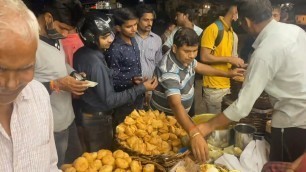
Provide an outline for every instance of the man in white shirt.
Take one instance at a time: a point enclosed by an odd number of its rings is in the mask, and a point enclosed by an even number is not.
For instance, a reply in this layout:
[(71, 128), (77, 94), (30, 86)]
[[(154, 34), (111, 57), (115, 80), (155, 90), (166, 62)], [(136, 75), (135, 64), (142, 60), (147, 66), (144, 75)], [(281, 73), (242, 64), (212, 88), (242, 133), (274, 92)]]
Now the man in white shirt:
[(26, 7), (21, 0), (0, 0), (0, 80), (0, 171), (3, 172), (23, 171), (28, 172), (57, 172), (57, 157), (53, 133), (53, 121), (51, 107), (48, 93), (44, 86), (33, 79), (35, 61), (35, 57), (38, 41), (38, 24), (34, 15)]
[[(242, 0), (237, 4), (239, 14), (242, 20), (242, 27), (250, 34), (256, 38), (253, 46), (255, 50), (252, 55), (245, 77), (242, 89), (240, 91), (238, 99), (220, 114), (216, 117), (207, 123), (198, 125), (198, 128), (202, 135), (205, 136), (219, 126), (227, 125), (232, 121), (238, 121), (248, 115), (251, 110), (254, 103), (264, 90), (270, 95), (270, 100), (273, 106), (271, 141), (270, 161), (293, 161), (303, 154), (306, 144), (306, 60), (305, 56), (306, 52), (306, 34), (302, 29), (294, 25), (287, 24), (276, 22), (272, 17), (272, 8), (269, 0)], [(205, 157), (206, 145), (201, 145), (194, 139), (192, 144), (197, 145), (198, 151), (197, 157)]]
[(176, 10), (176, 15), (175, 19), (177, 26), (172, 32), (170, 36), (169, 36), (167, 40), (163, 45), (162, 50), (163, 54), (164, 54), (169, 50), (170, 50), (173, 44), (173, 41), (174, 35), (179, 28), (183, 27), (187, 27), (192, 29), (196, 32), (199, 37), (203, 31), (204, 30), (194, 24), (193, 21), (196, 14), (195, 9), (194, 10), (191, 6), (185, 5), (180, 5)]

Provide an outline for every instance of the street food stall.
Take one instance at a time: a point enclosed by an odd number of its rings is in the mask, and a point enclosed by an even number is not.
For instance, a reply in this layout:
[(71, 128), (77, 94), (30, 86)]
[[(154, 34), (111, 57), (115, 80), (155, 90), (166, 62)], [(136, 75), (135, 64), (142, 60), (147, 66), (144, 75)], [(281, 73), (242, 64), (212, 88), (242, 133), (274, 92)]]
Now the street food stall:
[[(109, 150), (102, 149), (96, 152), (85, 153), (71, 164), (66, 164), (61, 167), (64, 172), (82, 171), (101, 172), (109, 172), (113, 171), (118, 172), (122, 171), (141, 172), (149, 172), (153, 171), (162, 172), (166, 171), (175, 172), (195, 171), (202, 172), (235, 172), (239, 171), (243, 172), (252, 169), (252, 171), (260, 171), (265, 163), (268, 161), (268, 156), (269, 145), (264, 141), (270, 138), (266, 133), (270, 131), (271, 123), (270, 121), (273, 110), (267, 94), (263, 92), (256, 102), (248, 116), (240, 120), (239, 123), (232, 123), (231, 125), (220, 128), (214, 131), (206, 138), (209, 148), (209, 159), (204, 165), (197, 162), (189, 150), (189, 138), (187, 132), (183, 130), (176, 120), (173, 116), (166, 116), (163, 112), (148, 110), (150, 111), (135, 110), (117, 127), (115, 136), (116, 148), (113, 152)], [(231, 85), (231, 94), (224, 97), (222, 108), (224, 109), (234, 102), (237, 98), (242, 85), (243, 80), (238, 81), (232, 80)], [(203, 114), (194, 116), (193, 120), (195, 124), (203, 123), (216, 115), (213, 114)], [(305, 15), (299, 15), (295, 18), (300, 24), (304, 24), (306, 19)], [(112, 9), (106, 4), (98, 4), (95, 9)]]
[[(222, 157), (224, 160), (228, 156), (234, 156), (238, 160), (241, 156), (248, 145), (253, 139), (256, 128), (248, 124), (238, 124), (232, 125), (215, 130), (206, 138), (209, 146), (209, 155), (210, 159), (205, 163), (201, 164), (196, 161), (189, 150), (189, 138), (186, 131), (184, 131), (173, 116), (166, 116), (164, 112), (154, 111), (134, 110), (130, 115), (125, 118), (124, 122), (116, 127), (116, 135), (115, 140), (116, 144), (116, 149), (112, 152), (109, 150), (102, 149), (96, 152), (85, 153), (71, 164), (66, 164), (61, 167), (64, 172), (81, 171), (103, 172), (114, 171), (149, 172), (153, 171), (162, 172), (166, 171), (175, 172), (195, 171), (202, 172), (208, 172), (212, 171), (219, 172), (233, 172), (242, 171), (243, 168), (237, 169), (233, 169), (234, 165), (228, 166), (222, 162)], [(214, 114), (203, 114), (201, 115), (196, 115), (193, 119), (196, 124), (204, 122), (215, 116)]]

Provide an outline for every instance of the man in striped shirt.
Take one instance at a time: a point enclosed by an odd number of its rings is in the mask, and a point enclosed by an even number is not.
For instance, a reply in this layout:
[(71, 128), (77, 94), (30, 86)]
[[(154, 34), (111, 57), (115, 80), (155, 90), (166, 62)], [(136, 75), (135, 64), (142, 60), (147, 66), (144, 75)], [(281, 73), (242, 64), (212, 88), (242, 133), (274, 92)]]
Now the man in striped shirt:
[(38, 24), (36, 18), (26, 7), (21, 0), (0, 0), (0, 80), (0, 172), (17, 172), (21, 171), (28, 172), (58, 172), (57, 163), (57, 157), (53, 133), (53, 117), (48, 93), (44, 86), (37, 81), (33, 80), (35, 60), (35, 55), (38, 42)]
[[(159, 83), (158, 87), (153, 92), (152, 99), (150, 104), (151, 108), (166, 112), (168, 114), (173, 114), (182, 126), (189, 134), (191, 139), (197, 139), (201, 141), (197, 142), (204, 147), (206, 144), (204, 138), (200, 134), (195, 125), (187, 114), (193, 102), (194, 90), (194, 76), (196, 72), (202, 75), (209, 75), (230, 77), (242, 75), (243, 69), (239, 69), (231, 70), (227, 72), (215, 69), (205, 64), (199, 63), (195, 60), (198, 50), (198, 37), (195, 31), (189, 28), (181, 28), (175, 33), (173, 43), (172, 50), (165, 55), (155, 72), (156, 77), (157, 76)], [(196, 149), (192, 151), (196, 154)]]

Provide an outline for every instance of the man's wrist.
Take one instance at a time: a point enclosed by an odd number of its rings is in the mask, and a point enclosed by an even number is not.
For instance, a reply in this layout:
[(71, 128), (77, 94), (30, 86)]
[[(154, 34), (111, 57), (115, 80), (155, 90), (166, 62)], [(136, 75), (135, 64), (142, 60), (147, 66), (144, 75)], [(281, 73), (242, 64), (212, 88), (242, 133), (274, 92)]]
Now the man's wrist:
[(226, 77), (231, 78), (235, 76), (234, 73), (233, 69), (228, 69), (227, 74), (228, 76)]
[(199, 132), (194, 133), (192, 136), (191, 134), (191, 139), (199, 135), (201, 135), (201, 133)]
[(231, 77), (231, 73), (230, 70), (228, 71), (222, 71), (224, 72), (223, 76), (224, 74), (224, 77), (230, 78)]
[(50, 83), (50, 90), (57, 92), (61, 91), (60, 90), (60, 88), (58, 84), (57, 80), (51, 80)]
[(205, 124), (201, 124), (197, 125), (197, 127), (201, 134), (205, 137), (206, 136), (214, 130), (214, 128), (211, 124), (210, 126), (210, 123), (203, 123)]
[(231, 57), (227, 57), (226, 60), (227, 58), (227, 63), (228, 63), (232, 64), (231, 59)]
[(195, 125), (191, 127), (188, 132), (189, 136), (191, 137), (195, 134), (200, 132), (197, 126)]
[(55, 82), (55, 83), (60, 90), (63, 90), (63, 87), (62, 78), (60, 78), (53, 81)]

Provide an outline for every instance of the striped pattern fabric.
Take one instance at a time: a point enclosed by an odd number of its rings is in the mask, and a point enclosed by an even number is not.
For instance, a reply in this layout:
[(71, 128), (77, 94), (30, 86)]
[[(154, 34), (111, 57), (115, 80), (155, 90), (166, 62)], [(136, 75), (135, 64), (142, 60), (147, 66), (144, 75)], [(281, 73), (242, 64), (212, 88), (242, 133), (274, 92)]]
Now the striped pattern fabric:
[(33, 80), (24, 88), (15, 101), (10, 125), (11, 129), (11, 137), (7, 134), (0, 123), (0, 172), (58, 172), (57, 163), (57, 155), (54, 141), (53, 130), (53, 120), (50, 99), (48, 93), (42, 84)]
[(195, 60), (187, 67), (185, 67), (178, 61), (173, 53), (170, 50), (164, 57), (160, 63), (159, 67), (155, 68), (155, 74), (158, 78), (159, 84), (155, 90), (154, 90), (152, 95), (152, 99), (150, 103), (151, 108), (160, 110), (167, 113), (172, 114), (172, 111), (168, 103), (167, 98), (172, 95), (179, 94), (181, 95), (182, 104), (187, 111), (189, 111), (193, 101), (194, 91), (194, 82), (195, 72), (194, 68), (197, 66), (197, 61)]

